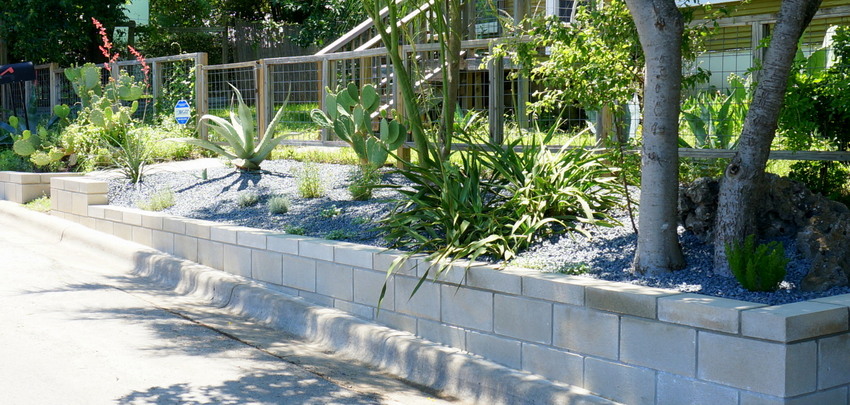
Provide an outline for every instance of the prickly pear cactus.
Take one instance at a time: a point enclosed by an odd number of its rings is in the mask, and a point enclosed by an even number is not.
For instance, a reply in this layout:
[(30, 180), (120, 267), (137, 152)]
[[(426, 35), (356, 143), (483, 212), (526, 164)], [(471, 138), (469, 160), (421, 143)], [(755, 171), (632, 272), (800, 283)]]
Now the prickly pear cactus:
[(389, 121), (385, 118), (381, 118), (379, 125), (379, 134), (374, 134), (372, 119), (379, 110), (381, 99), (373, 85), (367, 84), (360, 90), (352, 83), (336, 94), (329, 93), (325, 101), (326, 112), (318, 109), (311, 111), (311, 119), (320, 126), (333, 129), (336, 136), (349, 144), (358, 156), (362, 164), (369, 164), (376, 167), (384, 164), (388, 157), (388, 151), (396, 149), (404, 143), (406, 136), (406, 128), (396, 121)]

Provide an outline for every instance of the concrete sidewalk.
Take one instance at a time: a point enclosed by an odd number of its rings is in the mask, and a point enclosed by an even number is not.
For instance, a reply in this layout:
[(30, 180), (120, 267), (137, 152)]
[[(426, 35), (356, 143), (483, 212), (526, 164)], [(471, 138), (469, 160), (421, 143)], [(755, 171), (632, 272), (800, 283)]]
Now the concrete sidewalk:
[[(227, 396), (259, 389), (272, 395), (210, 401), (217, 403), (441, 403), (436, 391), (472, 402), (491, 404), (612, 404), (581, 389), (554, 383), (418, 339), (409, 334), (372, 324), (333, 309), (312, 306), (300, 299), (271, 290), (262, 284), (172, 257), (146, 247), (99, 233), (77, 224), (25, 210), (15, 204), (0, 201), (0, 242), (3, 256), (16, 258), (0, 264), (0, 277), (10, 281), (0, 291), (0, 298), (15, 297), (20, 312), (0, 320), (5, 325), (19, 324), (18, 330), (35, 329), (53, 319), (63, 326), (70, 338), (84, 330), (75, 322), (99, 320), (115, 324), (116, 330), (91, 330), (78, 341), (102, 343), (105, 348), (126, 338), (166, 338), (161, 348), (152, 343), (115, 364), (106, 362), (115, 356), (98, 356), (98, 343), (89, 344), (69, 364), (91, 358), (111, 364), (107, 369), (134, 383), (108, 395), (128, 403), (160, 403), (161, 398), (200, 398), (227, 392)], [(210, 369), (241, 350), (252, 354), (236, 355), (239, 366), (208, 382), (190, 383), (160, 381), (140, 383), (132, 377), (139, 368), (146, 375), (167, 374), (188, 358), (200, 360), (199, 371)], [(37, 337), (0, 331), (0, 349), (21, 352), (7, 347), (25, 347)], [(0, 378), (0, 392), (19, 375), (13, 370), (28, 369), (28, 362), (18, 356), (19, 363), (11, 369), (4, 364)], [(46, 385), (59, 384), (60, 392), (72, 387), (54, 382), (62, 375), (87, 375), (62, 362)], [(52, 298), (79, 294), (87, 298), (60, 305)], [(407, 384), (363, 364), (370, 364), (416, 384)], [(34, 362), (50, 369), (55, 363), (50, 354)], [(22, 389), (18, 383), (7, 387), (24, 396), (41, 391)], [(268, 368), (268, 364), (299, 364), (298, 370)], [(61, 333), (55, 332), (54, 340), (43, 348), (63, 346)], [(304, 394), (303, 380), (318, 388), (318, 394)], [(195, 328), (209, 330), (214, 337), (197, 337)], [(281, 392), (305, 396), (281, 401)], [(34, 298), (49, 296), (45, 307), (39, 307)], [(150, 361), (136, 360), (140, 352), (154, 357)], [(208, 351), (191, 352), (199, 341)], [(221, 339), (225, 349), (216, 348), (215, 339)], [(0, 359), (15, 353), (0, 353)], [(44, 269), (31, 272), (33, 265)], [(166, 318), (151, 317), (152, 312)], [(62, 319), (70, 315), (81, 319)], [(166, 361), (174, 356), (181, 361)], [(14, 345), (3, 342), (8, 337)], [(194, 399), (187, 403), (204, 403)]]

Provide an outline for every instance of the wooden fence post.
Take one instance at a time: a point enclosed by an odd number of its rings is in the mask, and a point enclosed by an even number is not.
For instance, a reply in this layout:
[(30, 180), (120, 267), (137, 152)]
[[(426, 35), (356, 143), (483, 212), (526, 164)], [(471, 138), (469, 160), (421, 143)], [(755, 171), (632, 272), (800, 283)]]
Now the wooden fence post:
[(490, 136), (491, 141), (497, 144), (502, 144), (504, 140), (504, 58), (497, 58), (490, 61), (488, 66), (489, 76), (489, 101), (488, 105), (489, 115), (488, 119)]
[(49, 66), (49, 103), (50, 113), (52, 114), (56, 105), (59, 105), (60, 97), (60, 83), (57, 78), (58, 64), (56, 63), (50, 63)]
[(256, 101), (257, 119), (258, 126), (257, 127), (258, 136), (262, 137), (265, 133), (269, 122), (269, 115), (268, 111), (270, 102), (268, 98), (270, 93), (266, 88), (268, 82), (267, 79), (268, 69), (264, 59), (262, 59), (257, 61), (254, 72), (255, 72)]
[[(323, 57), (319, 63), (320, 87), (319, 92), (320, 98), (319, 105), (321, 109), (325, 109), (325, 101), (328, 94), (328, 90), (331, 80), (330, 76), (331, 72), (330, 66), (331, 62), (327, 57)], [(322, 127), (320, 131), (320, 136), (322, 141), (330, 141), (330, 129)]]

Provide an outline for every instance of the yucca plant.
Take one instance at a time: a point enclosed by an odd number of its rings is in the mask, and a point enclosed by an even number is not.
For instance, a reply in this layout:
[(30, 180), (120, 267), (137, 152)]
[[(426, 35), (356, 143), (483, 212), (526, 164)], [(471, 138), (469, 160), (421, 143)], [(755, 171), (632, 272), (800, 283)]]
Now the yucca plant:
[(230, 160), (238, 169), (246, 171), (255, 171), (260, 170), (260, 165), (271, 153), (279, 143), (295, 133), (288, 133), (274, 137), (275, 129), (282, 117), (287, 105), (286, 100), (277, 112), (261, 138), (256, 140), (256, 127), (253, 115), (249, 107), (245, 103), (240, 91), (233, 85), (229, 84), (233, 89), (238, 102), (235, 113), (231, 108), (229, 121), (217, 116), (206, 114), (199, 119), (199, 126), (204, 124), (221, 136), (227, 142), (230, 151), (215, 143), (205, 140), (193, 138), (177, 138), (176, 140), (192, 144), (211, 151)]

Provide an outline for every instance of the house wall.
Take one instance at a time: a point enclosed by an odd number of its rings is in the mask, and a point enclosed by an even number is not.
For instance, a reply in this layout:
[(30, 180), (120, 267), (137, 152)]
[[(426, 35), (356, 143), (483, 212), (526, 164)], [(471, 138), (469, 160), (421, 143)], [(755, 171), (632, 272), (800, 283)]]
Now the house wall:
[[(850, 385), (850, 294), (780, 306), (774, 306), (522, 269), (498, 270), (487, 266), (453, 267), (440, 282), (425, 282), (413, 297), (409, 294), (431, 264), (415, 257), (387, 279), (386, 271), (399, 253), (378, 248), (196, 220), (127, 208), (90, 204), (82, 206), (80, 201), (100, 201), (106, 196), (106, 184), (87, 179), (56, 178), (51, 181), (54, 215), (237, 275), (269, 283), (278, 290), (437, 342), (482, 356), (503, 365), (576, 386), (625, 404), (681, 404), (684, 398), (695, 404), (847, 404)], [(388, 289), (380, 311), (376, 308), (379, 292), (386, 279)]]

